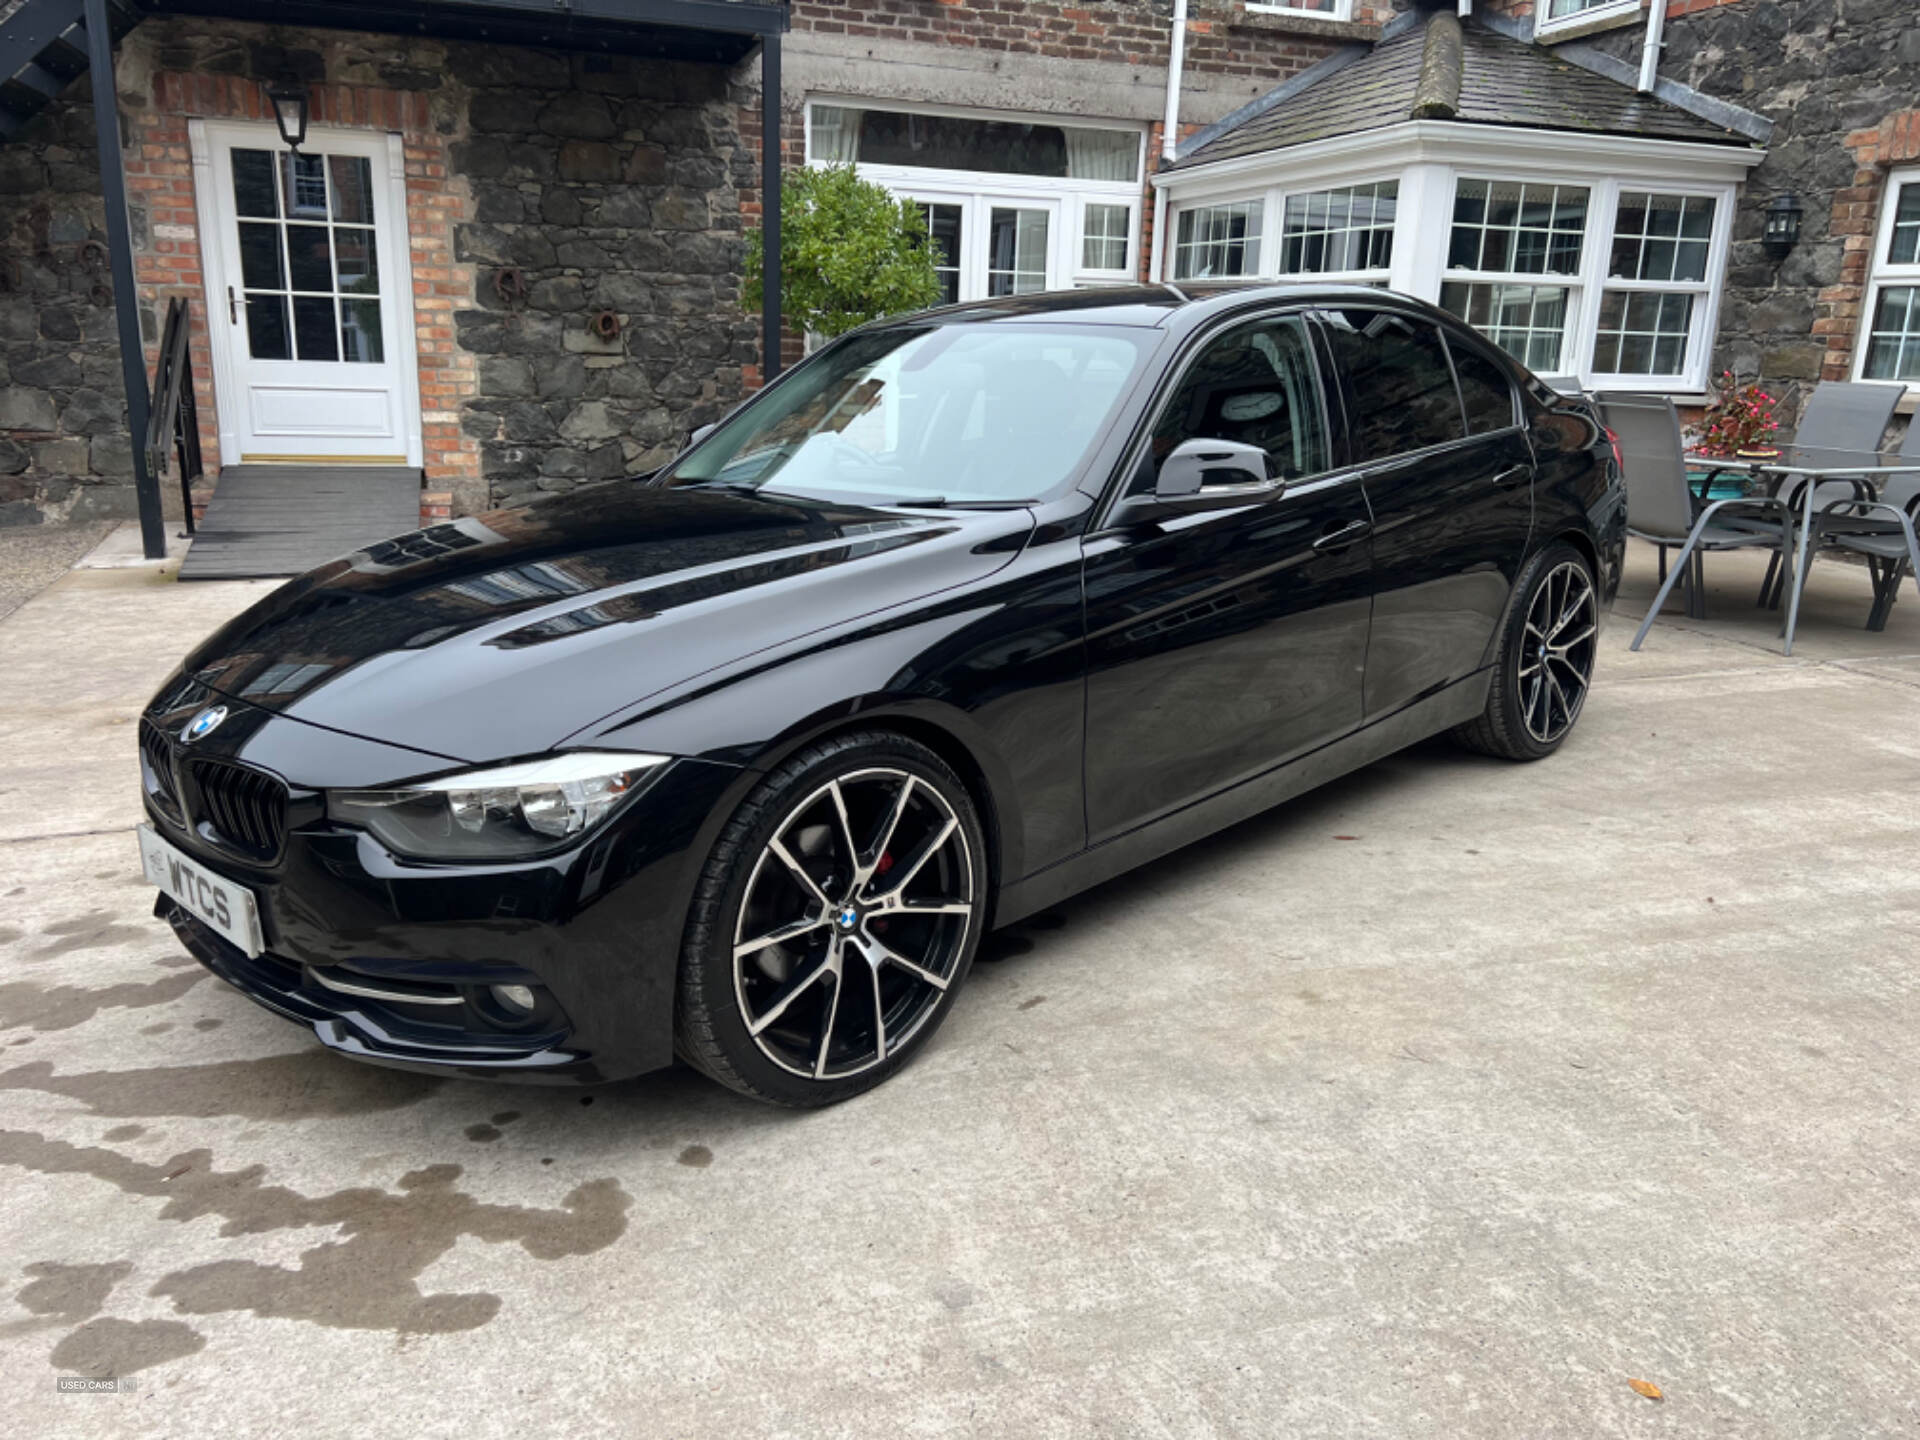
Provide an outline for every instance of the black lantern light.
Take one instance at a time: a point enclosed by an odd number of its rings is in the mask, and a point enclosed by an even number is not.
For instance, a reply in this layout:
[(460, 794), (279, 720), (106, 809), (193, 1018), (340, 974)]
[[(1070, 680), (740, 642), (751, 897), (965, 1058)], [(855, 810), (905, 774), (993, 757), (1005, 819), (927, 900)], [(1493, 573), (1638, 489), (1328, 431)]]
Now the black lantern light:
[(309, 98), (305, 87), (294, 80), (278, 82), (270, 87), (267, 92), (281, 137), (290, 150), (297, 150), (306, 138), (309, 113)]
[(1797, 245), (1800, 235), (1803, 208), (1797, 196), (1789, 191), (1775, 197), (1765, 211), (1763, 246), (1768, 256), (1776, 261), (1784, 259)]

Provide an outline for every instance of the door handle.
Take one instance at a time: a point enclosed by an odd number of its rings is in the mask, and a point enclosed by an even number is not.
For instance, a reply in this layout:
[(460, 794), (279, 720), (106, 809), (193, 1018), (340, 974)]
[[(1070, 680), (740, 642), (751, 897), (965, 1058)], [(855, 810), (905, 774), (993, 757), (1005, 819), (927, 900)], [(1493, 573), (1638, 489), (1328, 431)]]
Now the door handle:
[(1523, 463), (1512, 466), (1496, 475), (1492, 480), (1495, 485), (1504, 488), (1510, 487), (1530, 480), (1532, 476), (1532, 466)]
[(1312, 548), (1315, 552), (1324, 553), (1345, 549), (1370, 536), (1373, 527), (1371, 521), (1364, 519), (1355, 519), (1340, 527), (1321, 536), (1312, 543)]
[(237, 302), (233, 286), (227, 286), (227, 297), (229, 303), (230, 323), (239, 324)]

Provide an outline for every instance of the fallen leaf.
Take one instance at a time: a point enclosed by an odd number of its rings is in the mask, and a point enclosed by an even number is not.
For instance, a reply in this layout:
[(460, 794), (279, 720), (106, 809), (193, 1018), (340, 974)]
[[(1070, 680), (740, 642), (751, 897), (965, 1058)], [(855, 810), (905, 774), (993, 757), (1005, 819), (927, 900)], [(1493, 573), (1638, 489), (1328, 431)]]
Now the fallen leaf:
[(1636, 1378), (1629, 1378), (1627, 1383), (1637, 1393), (1650, 1400), (1659, 1401), (1664, 1398), (1661, 1388), (1652, 1382)]
[(1331, 837), (1337, 841), (1354, 841), (1361, 838), (1355, 835), (1335, 835)]

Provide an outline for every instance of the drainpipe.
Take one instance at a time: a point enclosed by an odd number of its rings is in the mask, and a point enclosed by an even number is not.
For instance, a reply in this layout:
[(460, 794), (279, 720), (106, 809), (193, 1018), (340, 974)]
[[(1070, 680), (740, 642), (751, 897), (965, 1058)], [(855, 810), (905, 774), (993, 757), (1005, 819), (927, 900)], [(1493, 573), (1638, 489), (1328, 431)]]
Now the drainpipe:
[(1163, 159), (1169, 163), (1176, 158), (1177, 137), (1187, 21), (1187, 0), (1174, 0), (1170, 45), (1171, 49), (1167, 88), (1166, 112), (1163, 129)]
[(1667, 0), (1651, 0), (1637, 90), (1643, 93), (1652, 93), (1655, 87), (1667, 8)]

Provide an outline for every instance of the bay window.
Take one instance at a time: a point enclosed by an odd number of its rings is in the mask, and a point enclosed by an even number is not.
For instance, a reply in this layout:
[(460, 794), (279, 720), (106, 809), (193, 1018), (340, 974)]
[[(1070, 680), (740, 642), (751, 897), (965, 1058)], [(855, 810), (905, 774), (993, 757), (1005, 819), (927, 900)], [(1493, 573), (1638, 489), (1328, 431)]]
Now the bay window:
[(1266, 200), (1262, 198), (1184, 208), (1179, 212), (1173, 248), (1173, 278), (1180, 280), (1250, 277), (1260, 273), (1261, 234)]
[(1687, 373), (1689, 348), (1695, 334), (1694, 318), (1706, 302), (1717, 202), (1714, 197), (1622, 189), (1618, 196), (1609, 255), (1607, 283), (1601, 295), (1590, 373), (1598, 375), (1680, 377)]
[(1581, 266), (1591, 191), (1589, 187), (1461, 177), (1455, 185), (1446, 269), (1438, 303), (1475, 326), (1534, 370), (1553, 374), (1567, 368), (1570, 328), (1578, 312)]
[(1383, 279), (1390, 266), (1399, 186), (1396, 179), (1369, 184), (1287, 195), (1284, 204), (1281, 243), (1280, 274), (1377, 275)]
[(1874, 250), (1864, 313), (1865, 323), (1856, 366), (1858, 378), (1873, 381), (1899, 381), (1920, 389), (1920, 170), (1896, 170), (1889, 176)]

